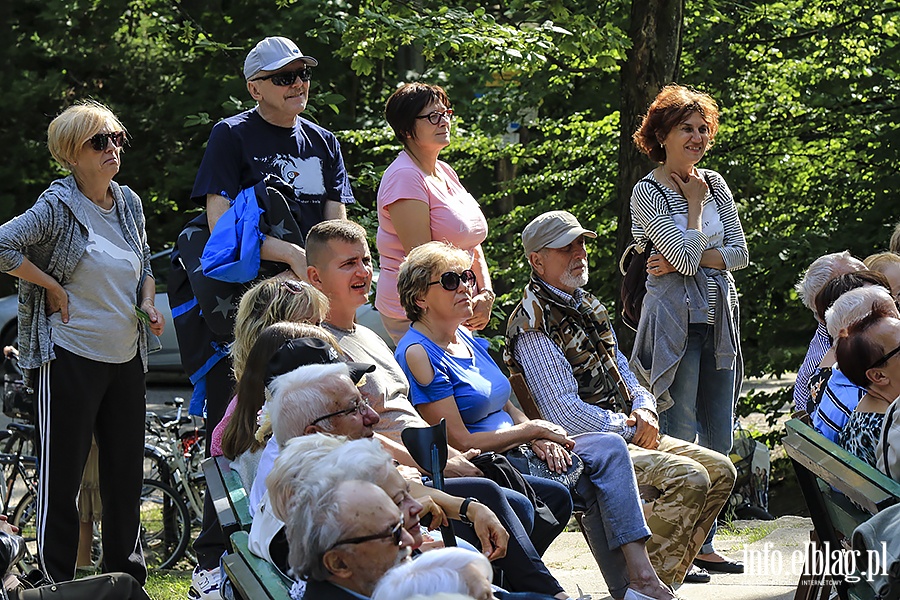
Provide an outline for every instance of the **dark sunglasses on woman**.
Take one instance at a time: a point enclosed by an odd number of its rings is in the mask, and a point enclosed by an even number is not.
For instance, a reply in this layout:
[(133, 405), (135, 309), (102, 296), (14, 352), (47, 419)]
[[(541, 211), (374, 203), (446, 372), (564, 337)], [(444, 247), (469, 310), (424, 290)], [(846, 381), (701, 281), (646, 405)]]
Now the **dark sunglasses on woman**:
[(449, 271), (442, 274), (439, 281), (431, 282), (427, 285), (430, 286), (440, 284), (446, 291), (454, 291), (459, 287), (460, 282), (464, 282), (467, 286), (471, 287), (476, 281), (475, 273), (471, 269), (467, 269), (459, 273)]
[(272, 84), (282, 87), (292, 86), (298, 76), (302, 82), (307, 82), (311, 80), (312, 70), (308, 67), (304, 67), (294, 71), (284, 71), (256, 78), (249, 81), (256, 81), (271, 80)]
[(107, 149), (109, 142), (112, 142), (115, 147), (120, 148), (126, 143), (127, 139), (126, 133), (122, 130), (117, 132), (103, 133), (98, 133), (91, 137), (88, 141), (94, 151), (101, 152)]

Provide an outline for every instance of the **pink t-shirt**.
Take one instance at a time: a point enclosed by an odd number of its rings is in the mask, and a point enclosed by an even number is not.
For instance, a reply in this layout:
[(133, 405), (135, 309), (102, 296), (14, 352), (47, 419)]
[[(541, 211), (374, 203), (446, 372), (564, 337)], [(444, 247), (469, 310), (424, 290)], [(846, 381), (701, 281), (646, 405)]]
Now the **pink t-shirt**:
[(222, 456), (223, 454), (221, 446), (223, 434), (237, 406), (237, 396), (234, 396), (229, 403), (221, 420), (216, 426), (210, 439), (210, 457)]
[(387, 207), (397, 200), (406, 199), (420, 200), (427, 203), (430, 209), (431, 240), (445, 241), (473, 254), (474, 249), (486, 239), (488, 229), (487, 222), (476, 200), (461, 184), (455, 171), (446, 163), (439, 160), (436, 167), (445, 184), (427, 176), (412, 160), (406, 152), (401, 152), (384, 173), (378, 190), (377, 203), (379, 224), (376, 241), (380, 257), (380, 274), (376, 291), (376, 308), (386, 316), (397, 319), (406, 319), (406, 315), (400, 304), (397, 289), (397, 278), (400, 264), (405, 257), (405, 253), (390, 217)]

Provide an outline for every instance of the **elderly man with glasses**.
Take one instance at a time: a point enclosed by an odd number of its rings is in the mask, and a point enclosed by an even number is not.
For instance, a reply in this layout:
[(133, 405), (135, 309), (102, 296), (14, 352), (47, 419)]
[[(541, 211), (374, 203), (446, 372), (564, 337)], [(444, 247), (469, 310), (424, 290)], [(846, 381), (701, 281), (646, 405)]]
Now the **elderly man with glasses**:
[(371, 483), (355, 480), (341, 482), (336, 485), (330, 480), (326, 482), (311, 482), (296, 489), (287, 534), (290, 551), (290, 564), (293, 574), (309, 579), (303, 599), (328, 600), (350, 600), (370, 597), (376, 584), (388, 569), (405, 561), (410, 555), (413, 539), (405, 527), (402, 513), (385, 491)]

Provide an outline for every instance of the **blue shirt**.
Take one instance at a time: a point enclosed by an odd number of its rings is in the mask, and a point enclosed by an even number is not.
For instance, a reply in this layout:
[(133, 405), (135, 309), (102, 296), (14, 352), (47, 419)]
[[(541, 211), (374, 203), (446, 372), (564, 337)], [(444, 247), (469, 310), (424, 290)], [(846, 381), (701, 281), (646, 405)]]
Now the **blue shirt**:
[[(395, 357), (409, 380), (411, 401), (414, 406), (453, 397), (463, 421), (470, 433), (496, 431), (514, 425), (512, 418), (503, 408), (510, 397), (511, 389), (508, 379), (488, 353), (486, 340), (474, 337), (461, 326), (457, 331), (457, 337), (470, 349), (471, 357), (452, 356), (414, 328), (410, 328), (397, 345)], [(434, 378), (425, 385), (417, 381), (410, 371), (406, 359), (406, 350), (417, 343), (425, 349), (434, 370)]]
[(832, 368), (832, 373), (826, 384), (826, 389), (819, 405), (811, 416), (814, 429), (833, 442), (837, 443), (838, 435), (845, 425), (861, 399), (866, 393), (865, 389), (858, 386), (849, 380), (836, 365)]

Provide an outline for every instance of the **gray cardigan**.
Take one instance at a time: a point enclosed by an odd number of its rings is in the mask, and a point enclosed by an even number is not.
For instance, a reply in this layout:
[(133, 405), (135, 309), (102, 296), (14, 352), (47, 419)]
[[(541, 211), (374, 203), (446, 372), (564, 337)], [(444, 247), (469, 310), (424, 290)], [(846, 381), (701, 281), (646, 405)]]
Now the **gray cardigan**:
[(671, 405), (669, 390), (686, 348), (689, 323), (706, 323), (708, 317), (707, 280), (711, 277), (715, 280), (717, 289), (714, 332), (717, 369), (735, 369), (736, 381), (734, 403), (739, 398), (743, 376), (743, 362), (740, 343), (739, 309), (729, 310), (727, 272), (701, 267), (695, 275), (687, 276), (676, 272), (661, 276), (648, 275), (647, 290), (630, 362), (630, 366), (643, 386), (661, 401)]
[[(77, 188), (74, 176), (69, 176), (52, 182), (49, 188), (43, 192), (34, 205), (23, 214), (0, 226), (0, 273), (18, 268), (26, 257), (40, 269), (64, 285), (69, 281), (85, 250), (88, 241), (87, 216), (82, 205), (75, 200)], [(46, 288), (19, 279), (18, 292), (18, 321), (19, 361), (23, 368), (34, 369), (55, 358), (52, 347), (49, 320), (46, 315)], [(152, 277), (149, 259), (150, 252), (146, 237), (145, 222), (140, 199), (128, 189), (111, 182), (111, 187), (125, 240), (142, 261), (143, 273), (134, 297), (137, 302), (143, 282), (147, 276)], [(139, 339), (139, 349), (145, 371), (147, 364), (147, 335), (143, 327)]]

